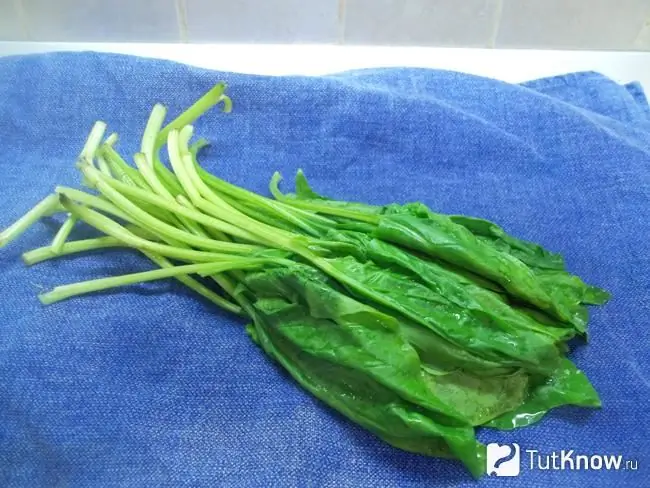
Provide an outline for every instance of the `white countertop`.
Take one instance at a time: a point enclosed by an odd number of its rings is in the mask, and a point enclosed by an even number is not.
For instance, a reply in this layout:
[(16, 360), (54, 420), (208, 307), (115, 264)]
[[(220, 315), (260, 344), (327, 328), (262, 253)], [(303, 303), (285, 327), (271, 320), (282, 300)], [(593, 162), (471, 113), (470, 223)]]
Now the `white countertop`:
[(46, 43), (0, 42), (0, 56), (53, 51), (69, 51), (88, 50), (128, 54), (172, 60), (206, 68), (245, 73), (276, 75), (292, 74), (315, 75), (331, 73), (360, 68), (401, 66), (446, 69), (495, 78), (510, 82), (518, 82), (570, 72), (590, 70), (599, 72), (619, 82), (640, 81), (646, 90), (650, 91), (650, 52), (610, 52), (511, 50), (410, 47), (311, 45), (197, 44), (95, 43)]

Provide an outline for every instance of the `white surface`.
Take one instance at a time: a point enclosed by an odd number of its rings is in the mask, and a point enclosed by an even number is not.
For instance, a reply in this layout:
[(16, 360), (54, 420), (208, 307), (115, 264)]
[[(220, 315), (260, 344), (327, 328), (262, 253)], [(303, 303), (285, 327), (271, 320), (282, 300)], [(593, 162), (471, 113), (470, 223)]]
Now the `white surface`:
[(106, 1), (52, 0), (30, 0), (23, 2), (24, 16), (29, 19), (28, 34), (33, 41), (59, 40), (74, 42), (100, 42), (123, 41), (173, 42), (178, 40), (178, 24), (174, 11), (174, 0), (114, 0)]
[(335, 43), (338, 37), (338, 2), (334, 0), (239, 0), (235, 1), (213, 0), (185, 0), (186, 35), (189, 42), (210, 42), (214, 43), (225, 42), (235, 43), (240, 42), (256, 43), (272, 42)]
[(510, 82), (518, 82), (575, 71), (593, 70), (604, 74), (619, 82), (640, 81), (646, 90), (650, 92), (650, 53), (628, 52), (541, 51), (535, 50), (498, 50), (442, 48), (310, 45), (171, 44), (89, 43), (42, 43), (0, 42), (0, 56), (64, 50), (71, 51), (88, 50), (129, 54), (172, 60), (206, 68), (245, 73), (273, 75), (297, 74), (306, 75), (317, 75), (362, 68), (400, 66), (434, 68), (459, 71), (499, 79)]
[(496, 44), (500, 48), (526, 48), (542, 46), (547, 49), (558, 49), (576, 47), (591, 49), (630, 49), (634, 47), (643, 48), (642, 44), (634, 44), (650, 13), (650, 2), (642, 0), (503, 0), (503, 7)]
[(0, 0), (0, 41), (92, 42), (254, 42), (280, 44), (311, 43), (358, 45), (500, 48), (638, 50), (650, 51), (650, 36), (645, 35), (644, 26), (650, 29), (650, 0), (236, 0)]
[(499, 12), (499, 0), (437, 0), (433, 2), (429, 0), (346, 0), (345, 5), (344, 40), (346, 44), (387, 45), (414, 45), (472, 47), (486, 47), (494, 42), (494, 33), (497, 28)]

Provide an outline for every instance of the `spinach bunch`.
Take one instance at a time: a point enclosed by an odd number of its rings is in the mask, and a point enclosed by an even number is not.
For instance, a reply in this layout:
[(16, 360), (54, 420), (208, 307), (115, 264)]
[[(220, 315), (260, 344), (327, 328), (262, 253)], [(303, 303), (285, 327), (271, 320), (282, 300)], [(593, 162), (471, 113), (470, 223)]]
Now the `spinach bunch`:
[[(202, 169), (197, 157), (206, 140), (193, 141), (193, 121), (211, 107), (221, 103), (227, 113), (233, 106), (220, 83), (179, 116), (164, 126), (166, 108), (154, 106), (132, 165), (116, 150), (117, 133), (105, 137), (106, 124), (96, 122), (76, 163), (88, 192), (61, 186), (0, 235), (0, 247), (13, 240), (43, 216), (64, 211), (68, 216), (50, 245), (23, 254), (27, 265), (61, 256), (113, 247), (137, 248), (160, 269), (60, 286), (39, 296), (43, 303), (51, 303), (78, 295), (122, 285), (173, 277), (224, 309), (248, 318), (247, 334), (300, 385), (334, 409), (396, 447), (421, 454), (460, 459), (477, 478), (485, 471), (485, 447), (475, 439), (476, 426), (511, 429), (535, 423), (550, 409), (561, 405), (600, 406), (599, 397), (584, 374), (567, 357), (569, 340), (587, 336), (587, 304), (604, 304), (610, 295), (569, 273), (560, 255), (509, 235), (500, 226), (482, 219), (436, 213), (421, 203), (371, 205), (334, 200), (314, 193), (302, 171), (297, 173), (295, 193), (281, 194), (277, 172), (270, 181), (271, 199), (234, 185)], [(69, 240), (79, 220), (104, 234), (92, 239)], [(165, 148), (169, 165), (164, 164), (161, 149)]]

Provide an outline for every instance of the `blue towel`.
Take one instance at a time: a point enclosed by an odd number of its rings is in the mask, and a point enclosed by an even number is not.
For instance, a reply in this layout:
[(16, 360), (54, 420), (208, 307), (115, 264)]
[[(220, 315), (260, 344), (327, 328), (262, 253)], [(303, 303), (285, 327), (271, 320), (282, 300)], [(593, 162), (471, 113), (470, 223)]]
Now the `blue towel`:
[[(611, 303), (592, 311), (590, 344), (576, 347), (571, 355), (602, 396), (602, 410), (559, 408), (535, 426), (510, 432), (479, 428), (478, 437), (483, 442), (519, 443), (521, 450), (521, 475), (497, 480), (502, 487), (650, 486), (650, 109), (639, 84), (622, 86), (596, 73), (579, 73), (515, 85), (459, 73), (421, 69), (363, 70), (321, 77), (267, 77), (209, 71), (168, 62), (115, 55), (70, 53), (0, 58), (0, 227), (6, 227), (58, 184), (79, 185), (75, 161), (93, 121), (101, 119), (121, 135), (119, 146), (125, 155), (135, 152), (152, 104), (161, 101), (176, 115), (217, 81), (226, 80), (235, 108), (229, 116), (213, 111), (196, 123), (196, 132), (214, 142), (201, 156), (206, 168), (235, 183), (262, 193), (275, 169), (290, 177), (302, 167), (317, 191), (334, 197), (380, 203), (420, 200), (441, 212), (479, 216), (498, 222), (511, 233), (563, 254), (571, 271), (614, 294)], [(311, 397), (265, 356), (244, 333), (245, 322), (219, 310), (172, 280), (125, 288), (42, 307), (36, 293), (59, 284), (149, 269), (153, 266), (135, 252), (119, 250), (49, 261), (29, 269), (20, 262), (20, 252), (49, 243), (61, 219), (46, 218), (19, 240), (0, 251), (0, 487), (206, 486), (261, 487), (331, 487), (488, 486), (494, 478), (474, 482), (460, 462), (409, 454), (389, 446)], [(573, 455), (615, 455), (638, 463), (638, 470), (541, 470), (530, 449), (543, 456), (573, 450)], [(81, 226), (73, 236), (79, 238), (91, 233)]]

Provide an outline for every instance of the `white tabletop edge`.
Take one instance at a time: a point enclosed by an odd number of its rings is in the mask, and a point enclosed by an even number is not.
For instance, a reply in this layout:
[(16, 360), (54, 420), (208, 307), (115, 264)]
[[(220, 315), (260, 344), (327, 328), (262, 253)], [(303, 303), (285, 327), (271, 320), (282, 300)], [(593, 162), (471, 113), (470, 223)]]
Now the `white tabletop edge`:
[(513, 82), (520, 82), (577, 71), (594, 71), (602, 73), (620, 83), (639, 81), (646, 90), (650, 90), (650, 52), (620, 52), (451, 48), (374, 46), (238, 44), (203, 44), (91, 43), (13, 42), (0, 42), (0, 56), (62, 51), (89, 51), (121, 53), (170, 60), (204, 68), (241, 73), (268, 75), (322, 75), (355, 69), (385, 67), (415, 67), (453, 70)]

